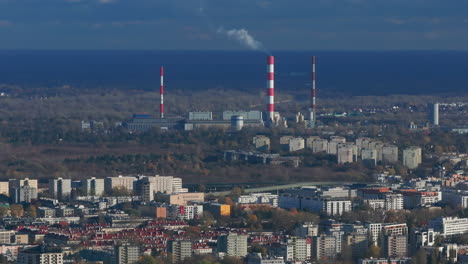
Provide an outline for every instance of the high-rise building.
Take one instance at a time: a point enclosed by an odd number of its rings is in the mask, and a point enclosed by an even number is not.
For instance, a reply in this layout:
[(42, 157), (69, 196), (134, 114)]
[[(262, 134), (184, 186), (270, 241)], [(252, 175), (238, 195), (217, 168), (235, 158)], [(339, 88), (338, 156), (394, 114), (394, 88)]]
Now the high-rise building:
[(139, 248), (138, 246), (137, 246), (125, 244), (123, 245), (118, 245), (114, 247), (114, 259), (113, 264), (134, 264), (138, 262), (140, 253)]
[(343, 137), (335, 136), (332, 136), (328, 144), (328, 154), (337, 154), (338, 152), (338, 144), (341, 143), (345, 143), (346, 141), (347, 140)]
[[(157, 175), (153, 177), (149, 176), (140, 176), (137, 182), (135, 182), (135, 190), (142, 195), (146, 191), (147, 198), (153, 200), (149, 192), (151, 187), (153, 193), (166, 193), (170, 194), (175, 193), (185, 193), (189, 191), (182, 187), (182, 179), (177, 177), (169, 176), (161, 176)], [(147, 185), (143, 191), (142, 187), (143, 182)]]
[(231, 233), (227, 235), (223, 235), (218, 238), (217, 249), (218, 252), (224, 252), (228, 256), (245, 257), (247, 254), (247, 240), (248, 236), (247, 235), (243, 235), (232, 233)]
[(378, 150), (365, 148), (361, 150), (361, 157), (362, 161), (371, 165), (375, 166), (377, 163), (377, 151)]
[(341, 241), (338, 240), (342, 239), (338, 236), (323, 234), (319, 236), (312, 237), (312, 255), (315, 260), (332, 260), (336, 258), (341, 251)]
[(406, 257), (408, 254), (408, 240), (407, 235), (384, 235), (384, 239), (383, 250), (384, 256), (391, 258)]
[(10, 194), (10, 199), (11, 203), (20, 203), (24, 202), (27, 203), (31, 203), (31, 201), (37, 199), (37, 188), (32, 187), (28, 185), (27, 186), (27, 182), (26, 185), (20, 187), (16, 187), (10, 188), (9, 192)]
[(173, 263), (178, 263), (184, 260), (184, 259), (192, 256), (192, 242), (188, 240), (174, 240), (168, 242), (168, 252), (171, 253), (171, 258), (172, 256)]
[(323, 152), (327, 152), (328, 150), (328, 141), (325, 139), (317, 139), (312, 142), (312, 152), (314, 153)]
[(309, 239), (305, 238), (292, 237), (286, 241), (286, 258), (284, 258), (288, 261), (299, 261), (303, 262), (311, 259), (311, 243)]
[(26, 178), (22, 179), (10, 179), (9, 182), (9, 187), (12, 188), (18, 188), (27, 185), (37, 190), (38, 186), (38, 182), (37, 179), (33, 179)]
[(398, 147), (394, 145), (385, 145), (382, 150), (382, 158), (383, 162), (392, 164), (398, 162)]
[(352, 146), (343, 144), (344, 145), (338, 145), (337, 156), (337, 160), (339, 165), (340, 164), (350, 163), (354, 162), (354, 150)]
[(406, 257), (408, 253), (408, 228), (406, 224), (386, 224), (382, 226), (381, 236), (382, 240), (381, 247), (383, 251), (383, 255), (390, 258), (399, 257)]
[(104, 193), (104, 179), (100, 179), (93, 177), (91, 178), (82, 180), (82, 186), (83, 190), (86, 195), (98, 196), (102, 196)]
[(385, 195), (384, 193), (385, 203), (385, 209), (388, 210), (402, 210), (404, 207), (404, 200), (403, 195), (394, 193), (386, 193)]
[(109, 193), (110, 191), (111, 193), (114, 188), (123, 188), (130, 192), (133, 192), (133, 187), (134, 183), (137, 179), (135, 177), (131, 176), (124, 176), (120, 175), (117, 177), (109, 177), (105, 178), (105, 191)]
[(40, 247), (29, 248), (23, 251), (19, 252), (16, 264), (63, 264), (63, 254), (60, 250), (56, 249), (47, 248), (42, 246), (38, 246)]
[(50, 179), (49, 182), (49, 192), (51, 196), (52, 197), (57, 199), (62, 200), (69, 198), (71, 193), (71, 180), (69, 179), (57, 178), (59, 179)]
[(420, 147), (413, 146), (411, 147), (403, 150), (403, 165), (410, 169), (415, 169), (421, 164), (422, 160), (422, 151)]

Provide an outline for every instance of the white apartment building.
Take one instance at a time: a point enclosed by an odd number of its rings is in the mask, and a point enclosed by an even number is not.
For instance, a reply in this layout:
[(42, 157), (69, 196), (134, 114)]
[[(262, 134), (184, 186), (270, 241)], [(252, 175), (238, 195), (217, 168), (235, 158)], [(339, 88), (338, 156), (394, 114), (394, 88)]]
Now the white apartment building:
[(390, 163), (390, 164), (398, 162), (398, 147), (394, 145), (385, 145), (382, 150), (382, 160), (386, 163)]
[(448, 217), (442, 217), (435, 219), (430, 221), (430, 222), (429, 226), (439, 233), (444, 236), (448, 236), (468, 233), (468, 218)]
[(9, 182), (9, 187), (12, 188), (18, 188), (22, 187), (26, 185), (30, 186), (32, 188), (38, 189), (38, 183), (37, 179), (33, 179), (26, 178), (22, 179), (10, 179)]
[(301, 238), (293, 237), (289, 239), (288, 239), (286, 243), (286, 254), (285, 259), (288, 261), (299, 261), (304, 262), (302, 261), (310, 260), (311, 256), (311, 247), (310, 242), (311, 241), (306, 238)]
[(388, 193), (384, 195), (385, 199), (385, 209), (388, 210), (402, 210), (404, 207), (404, 200), (403, 195), (399, 194), (392, 193)]
[(289, 152), (292, 152), (304, 149), (305, 147), (305, 142), (303, 138), (291, 138), (288, 144)]
[(414, 146), (403, 150), (403, 165), (410, 169), (415, 169), (421, 164), (422, 160), (422, 151), (420, 147), (418, 147)]
[(365, 201), (364, 199), (364, 204), (365, 204), (371, 208), (372, 210), (376, 210), (385, 209), (385, 206), (386, 204), (384, 199), (366, 199)]
[(167, 209), (167, 218), (173, 220), (187, 220), (198, 219), (202, 217), (203, 215), (203, 206), (201, 205), (170, 205)]
[(98, 196), (102, 196), (103, 195), (105, 190), (104, 183), (104, 179), (100, 179), (93, 177), (88, 179), (84, 179), (81, 181), (83, 190), (86, 195), (90, 195), (94, 196), (94, 195)]
[(59, 178), (55, 179), (50, 179), (49, 182), (49, 192), (52, 198), (58, 199), (60, 200), (65, 199), (70, 197), (71, 191), (71, 179), (68, 179)]
[(377, 246), (380, 241), (379, 242), (379, 237), (381, 233), (382, 227), (382, 223), (366, 223), (365, 226), (366, 227), (368, 231), (369, 239), (373, 244), (373, 245)]
[(361, 157), (362, 161), (371, 162), (372, 162), (374, 166), (376, 165), (377, 161), (377, 150), (373, 149), (369, 149), (365, 148), (361, 150)]
[(49, 252), (34, 248), (32, 249), (27, 249), (21, 252), (19, 252), (16, 264), (63, 264), (63, 253), (55, 252)]
[(338, 146), (339, 143), (346, 143), (346, 138), (338, 136), (332, 136), (330, 139), (328, 146), (328, 154), (337, 154)]
[(312, 151), (313, 153), (326, 152), (328, 151), (328, 141), (325, 139), (317, 139), (312, 142)]
[(105, 178), (105, 190), (106, 192), (110, 192), (115, 188), (124, 188), (130, 192), (134, 192), (133, 191), (134, 182), (137, 180), (136, 177), (130, 176), (124, 176), (120, 175), (117, 177), (109, 177)]
[(278, 195), (274, 194), (266, 193), (252, 193), (254, 194), (246, 195), (242, 195), (237, 198), (236, 201), (239, 204), (268, 204), (274, 207), (278, 207)]
[(354, 150), (353, 146), (347, 145), (338, 145), (337, 154), (337, 160), (338, 164), (342, 164), (355, 162), (354, 161)]
[(157, 193), (166, 193), (170, 194), (175, 193), (185, 193), (189, 191), (187, 189), (182, 187), (182, 179), (180, 178), (175, 177), (171, 176), (161, 176), (157, 175), (153, 177), (149, 176), (145, 176), (141, 177), (144, 179), (146, 178), (148, 182), (152, 185), (153, 191)]

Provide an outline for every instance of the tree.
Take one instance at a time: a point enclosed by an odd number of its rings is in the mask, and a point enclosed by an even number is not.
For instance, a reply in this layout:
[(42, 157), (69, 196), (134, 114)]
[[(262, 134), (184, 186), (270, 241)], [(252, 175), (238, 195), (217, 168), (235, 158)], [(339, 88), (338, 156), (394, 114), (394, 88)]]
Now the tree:
[(136, 263), (139, 264), (158, 264), (157, 260), (155, 260), (157, 259), (151, 256), (142, 256), (138, 262)]
[(0, 218), (2, 218), (6, 216), (7, 216), (8, 212), (8, 208), (4, 206), (0, 206)]
[(412, 264), (426, 264), (427, 262), (427, 256), (425, 250), (421, 248), (416, 252), (415, 256), (413, 256), (412, 260)]
[(381, 251), (380, 247), (373, 245), (371, 245), (368, 250), (367, 255), (368, 257), (379, 258), (380, 258), (381, 252)]
[(10, 206), (11, 214), (14, 217), (22, 217), (24, 213), (24, 209), (22, 205), (20, 204), (13, 204)]
[(36, 206), (32, 205), (29, 205), (26, 209), (26, 215), (32, 217), (37, 217), (37, 213)]
[(244, 262), (241, 258), (237, 257), (235, 257), (227, 256), (223, 258), (220, 263), (223, 264), (243, 264)]

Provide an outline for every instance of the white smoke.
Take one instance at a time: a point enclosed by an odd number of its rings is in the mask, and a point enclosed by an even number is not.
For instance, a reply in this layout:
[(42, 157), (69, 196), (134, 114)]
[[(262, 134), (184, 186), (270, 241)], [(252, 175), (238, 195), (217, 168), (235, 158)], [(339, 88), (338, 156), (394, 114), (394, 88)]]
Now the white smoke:
[(262, 43), (256, 40), (255, 39), (246, 29), (235, 29), (225, 30), (224, 28), (220, 27), (217, 31), (217, 33), (226, 35), (228, 38), (236, 40), (243, 45), (253, 50), (258, 50), (263, 49), (263, 47)]

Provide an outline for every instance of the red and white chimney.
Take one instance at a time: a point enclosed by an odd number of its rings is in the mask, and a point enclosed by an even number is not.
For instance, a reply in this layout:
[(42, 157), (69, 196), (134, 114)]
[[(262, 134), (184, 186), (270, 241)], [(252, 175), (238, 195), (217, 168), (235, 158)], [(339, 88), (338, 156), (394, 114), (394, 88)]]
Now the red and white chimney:
[(160, 118), (164, 118), (164, 68), (162, 65), (160, 68)]
[(268, 121), (274, 121), (274, 57), (272, 56), (268, 56), (267, 61), (267, 117)]

